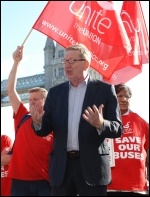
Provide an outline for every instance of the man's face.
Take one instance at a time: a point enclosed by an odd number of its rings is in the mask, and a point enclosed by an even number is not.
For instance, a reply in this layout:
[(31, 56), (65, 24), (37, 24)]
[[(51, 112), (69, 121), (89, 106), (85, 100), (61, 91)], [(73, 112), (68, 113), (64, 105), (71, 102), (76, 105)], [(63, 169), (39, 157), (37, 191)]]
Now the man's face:
[(122, 90), (123, 91), (120, 91), (117, 95), (118, 100), (121, 112), (121, 114), (122, 114), (126, 113), (129, 109), (130, 105), (130, 96), (127, 92)]
[(79, 81), (83, 81), (84, 77), (85, 78), (84, 74), (86, 71), (88, 67), (88, 62), (86, 61), (81, 61), (84, 59), (80, 57), (80, 55), (79, 51), (75, 50), (68, 50), (70, 51), (66, 51), (64, 58), (66, 60), (71, 60), (71, 59), (78, 60), (73, 62), (75, 63), (70, 63), (67, 61), (66, 62), (65, 64), (64, 62), (64, 71), (66, 76), (69, 81), (75, 81), (73, 80)]
[(31, 108), (33, 105), (35, 109), (35, 106), (38, 110), (40, 114), (43, 110), (43, 107), (45, 102), (45, 98), (44, 100), (43, 96), (41, 92), (33, 92), (29, 94), (29, 109), (31, 112)]

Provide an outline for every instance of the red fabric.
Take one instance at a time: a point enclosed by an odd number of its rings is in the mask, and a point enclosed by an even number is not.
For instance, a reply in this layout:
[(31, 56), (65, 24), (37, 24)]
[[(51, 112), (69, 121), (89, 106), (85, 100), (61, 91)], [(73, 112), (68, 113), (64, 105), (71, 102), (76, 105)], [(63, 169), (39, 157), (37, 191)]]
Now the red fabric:
[(119, 138), (114, 139), (115, 164), (115, 165), (116, 166), (111, 168), (112, 176), (112, 181), (111, 185), (108, 186), (108, 189), (115, 190), (142, 191), (146, 191), (147, 189), (145, 174), (145, 170), (146, 152), (149, 148), (149, 126), (147, 122), (141, 118), (138, 114), (131, 112), (127, 115), (122, 116), (122, 121), (124, 129), (124, 131), (123, 135)]
[[(1, 196), (10, 196), (11, 181), (12, 180), (7, 177), (9, 165), (4, 165), (6, 166), (1, 166)], [(12, 145), (12, 141), (11, 140), (8, 136), (4, 135), (2, 135), (1, 138), (1, 153), (3, 149), (7, 147), (11, 149)]]
[(58, 1), (49, 1), (33, 26), (33, 28), (53, 39), (65, 48), (73, 44), (82, 43), (86, 45), (90, 50), (92, 55), (92, 59), (91, 66), (96, 70), (103, 76), (109, 78), (112, 74), (119, 63), (131, 49), (131, 46), (123, 24), (121, 18), (117, 13), (115, 9), (112, 1), (67, 1), (62, 2)]
[[(22, 124), (18, 130), (16, 137), (15, 145), (13, 150), (13, 154), (11, 159), (10, 166), (8, 173), (8, 177), (16, 179), (25, 180), (43, 180), (41, 179), (49, 180), (48, 174), (49, 156), (52, 150), (53, 140), (53, 136), (49, 135), (45, 137), (41, 137), (37, 136), (31, 126), (32, 122), (32, 118), (29, 118)], [(22, 103), (21, 104), (17, 113), (14, 117), (15, 126), (18, 125), (21, 119), (27, 112), (27, 110)]]
[(121, 60), (120, 64), (118, 65), (110, 79), (108, 79), (104, 77), (103, 80), (110, 83), (115, 85), (121, 83), (125, 83), (136, 76), (142, 72), (142, 64), (143, 64), (149, 63), (149, 38), (143, 13), (140, 1), (123, 1), (123, 4), (121, 13), (121, 17), (130, 41), (132, 48), (131, 52)]

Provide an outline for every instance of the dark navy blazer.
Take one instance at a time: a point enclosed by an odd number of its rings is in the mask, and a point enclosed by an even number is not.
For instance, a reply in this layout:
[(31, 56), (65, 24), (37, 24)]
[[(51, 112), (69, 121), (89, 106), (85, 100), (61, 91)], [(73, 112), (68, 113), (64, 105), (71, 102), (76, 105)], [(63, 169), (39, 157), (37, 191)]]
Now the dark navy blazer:
[[(111, 175), (109, 157), (109, 150), (105, 140), (105, 138), (116, 138), (120, 137), (123, 131), (119, 107), (115, 91), (114, 86), (98, 80), (89, 79), (85, 96), (83, 104), (79, 127), (78, 135), (79, 143), (80, 159), (83, 175), (86, 182), (91, 185), (106, 185), (110, 183), (111, 179)], [(67, 155), (67, 145), (68, 123), (68, 107), (69, 85), (69, 81), (61, 84), (50, 89), (46, 100), (44, 108), (45, 112), (42, 121), (42, 128), (35, 133), (40, 136), (45, 136), (53, 131), (54, 135), (54, 144), (53, 151), (50, 156), (50, 167), (49, 171), (50, 175), (50, 182), (51, 186), (59, 186), (62, 184), (65, 172)], [(85, 121), (82, 117), (83, 112), (89, 106), (95, 105), (99, 108), (102, 103), (104, 106), (103, 110), (104, 124), (104, 128), (101, 134), (99, 136), (95, 127), (91, 126), (87, 121)]]

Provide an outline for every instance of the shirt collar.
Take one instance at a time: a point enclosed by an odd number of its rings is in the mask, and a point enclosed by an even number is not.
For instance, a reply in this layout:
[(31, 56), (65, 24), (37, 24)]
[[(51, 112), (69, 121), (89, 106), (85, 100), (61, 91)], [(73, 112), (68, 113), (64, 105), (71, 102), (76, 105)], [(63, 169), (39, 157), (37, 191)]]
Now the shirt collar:
[(129, 109), (126, 113), (122, 114), (122, 116), (127, 115), (128, 115), (130, 111)]
[[(85, 77), (84, 81), (82, 81), (79, 85), (83, 84), (87, 85), (88, 83), (89, 77), (89, 73), (86, 78)], [(72, 86), (70, 82), (69, 80), (69, 87), (73, 87)]]

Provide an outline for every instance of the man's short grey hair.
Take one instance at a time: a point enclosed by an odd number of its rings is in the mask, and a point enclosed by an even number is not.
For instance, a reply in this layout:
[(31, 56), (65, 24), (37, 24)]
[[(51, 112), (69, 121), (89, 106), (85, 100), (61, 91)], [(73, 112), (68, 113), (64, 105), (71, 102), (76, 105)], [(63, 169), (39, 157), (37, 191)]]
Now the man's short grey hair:
[(41, 92), (43, 96), (43, 98), (46, 98), (48, 93), (48, 92), (45, 88), (39, 87), (35, 87), (28, 90), (29, 93), (37, 92)]
[(78, 50), (80, 53), (80, 58), (82, 58), (88, 61), (90, 66), (91, 62), (91, 53), (85, 45), (80, 43), (81, 44), (78, 44), (72, 45), (66, 48), (66, 51), (73, 50)]

